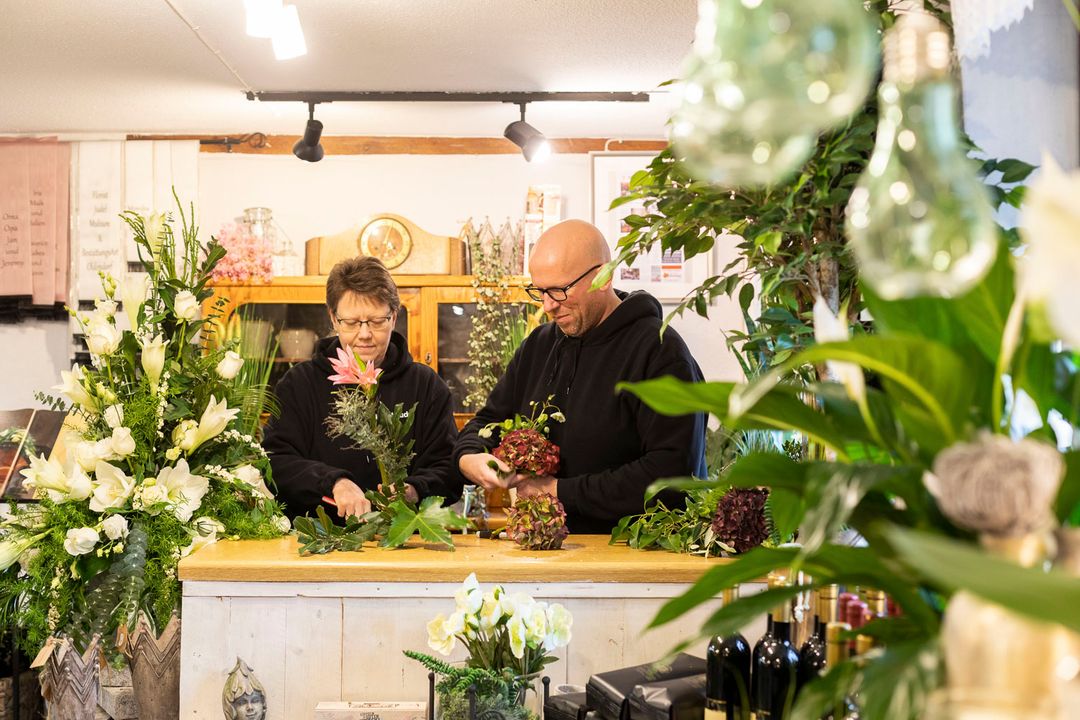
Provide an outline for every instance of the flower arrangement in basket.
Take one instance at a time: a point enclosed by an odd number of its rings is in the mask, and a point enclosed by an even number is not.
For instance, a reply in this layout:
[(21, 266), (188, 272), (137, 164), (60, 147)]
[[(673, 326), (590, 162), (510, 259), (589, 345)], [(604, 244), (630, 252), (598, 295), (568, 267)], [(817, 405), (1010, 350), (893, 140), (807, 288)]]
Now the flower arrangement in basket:
[(442, 506), (444, 497), (430, 496), (417, 503), (408, 497), (406, 481), (409, 463), (413, 456), (413, 440), (408, 438), (416, 412), (416, 404), (407, 410), (399, 403), (390, 408), (376, 398), (381, 370), (366, 363), (353, 351), (337, 348), (337, 358), (329, 359), (335, 373), (328, 378), (339, 387), (334, 400), (334, 411), (326, 420), (329, 435), (333, 437), (345, 436), (355, 442), (355, 447), (366, 449), (374, 456), (382, 481), (379, 488), (365, 493), (372, 505), (372, 510), (360, 517), (350, 517), (343, 528), (336, 526), (320, 506), (316, 511), (317, 518), (301, 517), (295, 520), (301, 554), (325, 553), (334, 550), (360, 551), (365, 541), (378, 540), (382, 547), (401, 547), (418, 531), (424, 541), (453, 546), (450, 528), (464, 528), (468, 522), (462, 515)]
[[(265, 388), (237, 378), (243, 361), (230, 344), (209, 349), (210, 319), (201, 317), (200, 304), (213, 293), (206, 285), (225, 251), (214, 239), (204, 245), (180, 208), (181, 233), (177, 235), (164, 213), (143, 217), (129, 211), (121, 216), (132, 229), (146, 275), (130, 275), (121, 282), (102, 274), (103, 296), (92, 313), (72, 312), (85, 334), (93, 365), (62, 372), (61, 399), (39, 394), (39, 399), (69, 411), (66, 458), (35, 456), (23, 474), (40, 503), (18, 508), (0, 523), (0, 626), (21, 626), (24, 649), (33, 654), (52, 635), (69, 635), (81, 652), (96, 633), (115, 660), (114, 634), (121, 644), (142, 613), (157, 632), (180, 608), (179, 559), (218, 538), (270, 538), (288, 532), (289, 525), (267, 487), (271, 469), (257, 437), (261, 412), (274, 409)], [(130, 330), (117, 323), (118, 300), (122, 304)]]
[(486, 592), (481, 589), (474, 573), (470, 574), (455, 595), (456, 608), (448, 618), (441, 612), (427, 624), (429, 648), (444, 656), (450, 656), (459, 640), (470, 653), (463, 667), (453, 665), (426, 654), (409, 650), (404, 653), (442, 677), (437, 687), (443, 720), (465, 720), (468, 715), (467, 689), (475, 685), (477, 696), (477, 715), (493, 711), (505, 717), (523, 720), (531, 715), (523, 706), (526, 692), (545, 667), (557, 659), (551, 652), (568, 644), (571, 638), (572, 615), (561, 604), (538, 601), (524, 593), (508, 593), (499, 585)]

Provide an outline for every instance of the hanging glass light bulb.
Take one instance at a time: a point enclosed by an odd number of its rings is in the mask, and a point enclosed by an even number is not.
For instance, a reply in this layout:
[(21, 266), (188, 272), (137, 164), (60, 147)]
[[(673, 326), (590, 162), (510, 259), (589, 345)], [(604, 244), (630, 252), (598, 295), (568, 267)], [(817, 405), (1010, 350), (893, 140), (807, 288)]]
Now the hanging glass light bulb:
[(700, 0), (694, 48), (684, 65), (681, 103), (673, 118), (672, 137), (678, 156), (685, 158), (691, 171), (707, 179), (732, 185), (772, 183), (800, 166), (812, 152), (817, 133), (849, 117), (863, 102), (874, 78), (877, 40), (872, 17), (859, 0)]
[(956, 116), (956, 94), (949, 70), (951, 54), (948, 31), (938, 20), (923, 12), (903, 15), (884, 38), (884, 75), (879, 90), (879, 120), (875, 146), (868, 164), (851, 195), (847, 209), (846, 232), (859, 265), (861, 277), (881, 296), (891, 299), (921, 295), (956, 296), (968, 290), (984, 276), (995, 259), (999, 241), (988, 192), (960, 141)]

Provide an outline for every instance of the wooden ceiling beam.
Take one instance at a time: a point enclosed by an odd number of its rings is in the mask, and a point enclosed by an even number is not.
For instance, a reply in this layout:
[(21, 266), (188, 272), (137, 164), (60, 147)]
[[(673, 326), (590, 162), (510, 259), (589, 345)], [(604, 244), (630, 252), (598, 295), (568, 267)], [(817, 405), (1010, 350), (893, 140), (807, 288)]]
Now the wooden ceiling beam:
[[(520, 148), (504, 138), (450, 137), (364, 136), (323, 136), (321, 142), (327, 156), (338, 155), (473, 155), (520, 154)], [(299, 137), (294, 135), (265, 135), (265, 146), (255, 147), (251, 141), (226, 144), (222, 142), (228, 137), (238, 141), (242, 136), (204, 135), (128, 135), (127, 140), (189, 140), (212, 141), (218, 144), (203, 144), (199, 151), (209, 153), (290, 154)], [(550, 138), (554, 154), (582, 154), (598, 151), (646, 151), (657, 152), (668, 146), (665, 140), (623, 140), (600, 138)]]

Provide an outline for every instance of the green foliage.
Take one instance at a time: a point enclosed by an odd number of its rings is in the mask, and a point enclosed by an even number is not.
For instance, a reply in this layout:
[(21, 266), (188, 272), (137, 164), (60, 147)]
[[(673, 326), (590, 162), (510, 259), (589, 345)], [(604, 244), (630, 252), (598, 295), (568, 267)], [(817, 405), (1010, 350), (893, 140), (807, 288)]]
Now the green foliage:
[(301, 555), (324, 554), (335, 550), (348, 551), (361, 551), (364, 542), (373, 539), (378, 526), (364, 518), (349, 517), (344, 526), (335, 525), (320, 505), (316, 510), (317, 517), (302, 516), (294, 519), (293, 526), (297, 534)]
[(514, 677), (507, 669), (499, 672), (485, 668), (452, 665), (426, 654), (406, 649), (404, 655), (421, 663), (426, 669), (442, 677), (436, 685), (439, 695), (440, 717), (450, 720), (469, 720), (469, 702), (468, 693), (471, 688), (476, 694), (476, 717), (501, 717), (507, 720), (535, 720), (535, 716), (519, 702), (519, 692), (525, 689), (521, 678)]

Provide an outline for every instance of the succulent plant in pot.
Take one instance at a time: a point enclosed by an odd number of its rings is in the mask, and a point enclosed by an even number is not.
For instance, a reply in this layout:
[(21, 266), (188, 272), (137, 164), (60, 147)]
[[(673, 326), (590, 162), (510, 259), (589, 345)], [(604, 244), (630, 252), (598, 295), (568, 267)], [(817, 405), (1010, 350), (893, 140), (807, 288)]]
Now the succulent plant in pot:
[(524, 549), (533, 550), (555, 550), (560, 548), (569, 532), (566, 526), (566, 514), (562, 503), (551, 494), (543, 494), (533, 497), (520, 497), (508, 513), (506, 531), (508, 536)]

